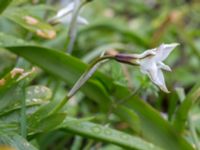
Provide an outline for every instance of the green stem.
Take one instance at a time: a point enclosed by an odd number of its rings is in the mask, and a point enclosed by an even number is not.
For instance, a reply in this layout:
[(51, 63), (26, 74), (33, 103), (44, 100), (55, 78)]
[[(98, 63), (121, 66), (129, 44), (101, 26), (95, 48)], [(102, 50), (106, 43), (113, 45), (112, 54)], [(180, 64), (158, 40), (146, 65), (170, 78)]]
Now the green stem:
[(78, 4), (77, 0), (75, 3), (75, 8), (72, 15), (72, 19), (69, 26), (68, 39), (69, 37), (69, 44), (67, 48), (67, 52), (70, 54), (72, 53), (74, 45), (76, 39), (77, 29), (77, 20), (79, 13), (81, 9), (84, 5), (85, 4), (87, 3), (85, 2), (84, 2), (80, 4)]
[(198, 137), (196, 133), (195, 126), (193, 125), (192, 116), (191, 117), (190, 112), (188, 118), (189, 128), (191, 132), (194, 143), (197, 150), (200, 150), (200, 146)]
[(55, 114), (56, 113), (63, 108), (63, 107), (68, 101), (71, 97), (66, 96), (62, 99), (61, 103), (60, 103), (57, 105), (55, 107), (51, 112), (51, 114)]
[[(102, 63), (106, 60), (113, 59), (117, 61), (119, 61), (117, 57), (115, 56), (117, 55), (105, 55), (107, 56), (103, 56), (98, 58), (92, 62), (86, 70), (76, 82), (69, 92), (68, 92), (67, 96), (63, 99), (59, 105), (55, 107), (55, 109), (51, 112), (54, 113), (60, 110), (72, 96), (74, 96), (79, 90), (90, 78), (99, 66)], [(120, 100), (119, 103), (123, 103), (126, 99), (122, 99), (124, 100)], [(133, 96), (138, 90), (135, 91), (135, 92), (130, 95)]]
[(21, 126), (20, 130), (22, 137), (26, 138), (27, 134), (27, 129), (26, 128), (27, 124), (26, 115), (26, 102), (25, 89), (25, 85), (24, 87), (25, 83), (23, 83), (25, 82), (21, 83), (21, 85), (20, 85), (22, 90), (21, 101), (21, 110), (20, 125), (21, 125), (20, 128)]
[(89, 140), (88, 142), (83, 149), (84, 150), (90, 150), (92, 145), (94, 142), (94, 140)]
[(60, 104), (59, 102), (59, 106), (58, 104), (51, 113), (52, 113), (52, 114), (57, 112), (61, 109), (63, 108), (63, 107), (68, 101), (71, 97), (75, 95), (84, 84), (91, 76), (88, 77), (88, 73), (90, 73), (90, 70), (94, 68), (94, 66), (103, 61), (109, 59), (115, 59), (115, 57), (113, 56), (105, 56), (98, 58), (93, 62), (91, 63), (87, 69), (77, 81), (71, 89), (67, 95), (61, 102)]
[(81, 145), (83, 141), (83, 138), (80, 136), (75, 136), (74, 141), (72, 145), (71, 150), (76, 150), (81, 149)]
[(77, 81), (71, 89), (68, 94), (68, 96), (70, 99), (73, 95), (77, 93), (77, 92), (88, 79), (89, 81), (89, 79), (93, 74), (101, 63), (102, 63), (106, 60), (111, 59), (115, 59), (115, 56), (107, 55), (109, 56), (105, 56), (97, 58), (94, 62), (92, 62), (86, 70)]

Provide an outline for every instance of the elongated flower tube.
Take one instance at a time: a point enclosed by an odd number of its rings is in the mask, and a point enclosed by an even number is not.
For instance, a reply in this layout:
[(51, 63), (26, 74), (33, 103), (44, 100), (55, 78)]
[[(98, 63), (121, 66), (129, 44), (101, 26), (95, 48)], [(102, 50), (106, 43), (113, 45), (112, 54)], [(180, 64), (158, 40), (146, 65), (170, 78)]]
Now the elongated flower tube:
[[(75, 8), (76, 7), (80, 7), (81, 3), (80, 0), (76, 5), (75, 3), (74, 1), (70, 3), (65, 7), (59, 10), (55, 16), (48, 21), (52, 24), (54, 24), (61, 23), (69, 25), (72, 19), (73, 12)], [(87, 25), (88, 23), (88, 21), (84, 18), (80, 16), (78, 16), (77, 19), (77, 23), (80, 25)], [(76, 6), (77, 5), (79, 6)]]
[(174, 43), (170, 44), (162, 44), (158, 47), (153, 49), (148, 50), (141, 54), (117, 54), (115, 57), (116, 60), (121, 62), (130, 64), (135, 65), (139, 65), (142, 73), (148, 75), (148, 76), (154, 84), (158, 86), (161, 90), (167, 93), (169, 93), (169, 92), (166, 86), (164, 76), (162, 70), (171, 71), (171, 68), (167, 65), (162, 62), (169, 56), (169, 55), (176, 46), (180, 44), (177, 43)]

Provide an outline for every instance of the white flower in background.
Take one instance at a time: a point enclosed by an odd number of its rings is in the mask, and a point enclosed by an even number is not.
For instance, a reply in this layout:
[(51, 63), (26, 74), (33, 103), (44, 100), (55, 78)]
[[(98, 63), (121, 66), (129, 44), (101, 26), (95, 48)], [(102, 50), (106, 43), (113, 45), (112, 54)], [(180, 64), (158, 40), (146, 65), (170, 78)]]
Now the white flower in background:
[[(54, 16), (54, 17), (50, 19), (50, 23), (54, 24), (61, 23), (66, 24), (70, 24), (72, 18), (73, 12), (75, 8), (75, 7), (79, 7), (80, 6), (76, 6), (76, 5), (80, 5), (80, 1), (75, 5), (75, 2), (74, 1), (70, 3), (65, 7), (61, 9), (57, 12), (56, 16)], [(80, 16), (78, 16), (77, 19), (77, 24), (83, 25), (87, 25), (88, 23), (88, 21), (84, 18)]]
[(144, 53), (151, 52), (155, 53), (155, 55), (151, 55), (142, 59), (139, 60), (140, 69), (142, 73), (147, 74), (154, 84), (155, 84), (163, 91), (167, 93), (169, 93), (169, 92), (166, 86), (164, 77), (162, 71), (162, 70), (171, 71), (171, 69), (167, 64), (166, 66), (163, 62), (169, 55), (176, 46), (180, 44), (176, 43), (173, 43), (171, 44), (162, 44), (157, 48), (145, 51)]
[(147, 50), (141, 54), (117, 54), (115, 57), (116, 60), (121, 62), (126, 63), (133, 65), (139, 65), (140, 67), (140, 69), (143, 74), (147, 74), (153, 83), (157, 85), (161, 90), (167, 93), (169, 93), (168, 89), (167, 89), (162, 71), (162, 70), (171, 71), (171, 69), (167, 64), (166, 66), (163, 62), (169, 55), (176, 46), (180, 44), (177, 43), (174, 43), (170, 44), (162, 44), (157, 48)]

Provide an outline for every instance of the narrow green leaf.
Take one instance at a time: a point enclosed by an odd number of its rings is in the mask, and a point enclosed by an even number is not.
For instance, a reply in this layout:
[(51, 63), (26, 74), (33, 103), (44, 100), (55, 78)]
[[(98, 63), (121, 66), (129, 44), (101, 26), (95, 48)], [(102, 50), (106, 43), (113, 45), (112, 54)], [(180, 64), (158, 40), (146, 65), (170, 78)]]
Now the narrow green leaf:
[(82, 36), (80, 35), (85, 34), (92, 31), (99, 31), (97, 32), (107, 31), (117, 33), (123, 36), (125, 38), (123, 39), (127, 39), (127, 41), (129, 41), (139, 44), (137, 45), (142, 45), (146, 47), (148, 47), (149, 44), (148, 41), (138, 35), (132, 31), (115, 25), (113, 25), (109, 23), (102, 23), (100, 24), (96, 24), (88, 26), (83, 29), (79, 32), (79, 36)]
[(11, 53), (10, 52), (3, 49), (0, 49), (0, 78), (2, 77), (11, 70), (14, 66), (16, 62), (16, 56)]
[(162, 118), (161, 117), (159, 114), (148, 105), (141, 100), (136, 97), (132, 98), (130, 98), (125, 105), (129, 108), (134, 110), (138, 115), (140, 119), (140, 122), (142, 131), (142, 135), (146, 137), (149, 140), (163, 148), (167, 150), (177, 150), (182, 149), (187, 150), (191, 150), (193, 149), (191, 145), (188, 143), (187, 143), (185, 139), (176, 133), (174, 129), (171, 127), (169, 123)]
[(141, 130), (141, 126), (139, 116), (132, 110), (124, 106), (120, 105), (119, 104), (115, 110), (115, 112), (120, 118), (124, 118), (122, 119), (127, 122), (130, 126), (136, 133), (140, 134)]
[(19, 130), (19, 125), (16, 123), (5, 123), (5, 122), (0, 120), (0, 136), (1, 134), (1, 133), (5, 133), (16, 132)]
[(83, 135), (87, 137), (96, 139), (98, 140), (107, 142), (115, 144), (121, 146), (125, 148), (131, 149), (150, 150), (159, 150), (160, 148), (152, 144), (145, 141), (138, 137), (131, 135), (115, 130), (108, 127), (103, 126), (93, 123), (83, 121), (75, 120), (77, 119), (66, 118), (64, 122), (64, 123), (60, 126), (70, 132), (77, 133), (75, 134)]
[[(29, 116), (35, 112), (36, 112), (39, 107), (39, 106), (43, 105), (47, 103), (51, 97), (52, 94), (50, 90), (44, 86), (31, 86), (26, 88), (26, 115)], [(22, 106), (19, 100), (22, 99), (22, 96), (19, 96), (17, 100), (15, 101), (16, 96), (14, 97), (11, 96), (10, 101), (11, 102), (7, 104), (8, 107), (2, 111), (0, 113), (0, 119), (5, 121), (6, 122), (18, 122), (19, 118), (20, 120), (20, 115), (19, 110), (20, 110)], [(16, 88), (14, 85), (13, 89), (17, 88), (22, 89), (18, 86), (20, 85), (18, 83)], [(12, 92), (9, 89), (8, 96), (12, 95), (9, 92)], [(3, 101), (2, 99), (2, 103), (6, 103), (8, 101)], [(15, 93), (14, 91), (13, 93)]]
[(20, 85), (23, 80), (28, 77), (28, 76), (32, 74), (32, 71), (24, 73), (24, 70), (22, 69), (16, 68), (18, 69), (14, 69), (11, 71), (1, 79), (0, 92), (0, 110), (2, 111), (7, 107), (17, 102), (21, 97), (22, 89)]
[(35, 112), (29, 116), (28, 120), (29, 128), (29, 132), (31, 132), (31, 134), (35, 134), (35, 130), (37, 132), (43, 132), (45, 130), (49, 130), (54, 128), (55, 125), (55, 127), (65, 119), (66, 115), (65, 113), (55, 113), (53, 114), (52, 112), (56, 106), (60, 104), (60, 101), (52, 101), (47, 104), (42, 106)]
[(18, 83), (16, 84), (15, 84), (11, 87), (3, 91), (5, 92), (2, 92), (1, 90), (0, 97), (0, 110), (3, 111), (4, 109), (20, 100), (21, 93), (22, 91), (20, 87), (18, 87), (19, 83)]
[(5, 17), (31, 32), (35, 33), (38, 36), (47, 39), (51, 39), (55, 38), (56, 34), (56, 32), (53, 27), (49, 25), (49, 24), (45, 22), (40, 18), (36, 16), (33, 16), (29, 11), (29, 10), (22, 8), (14, 8), (16, 9), (11, 9), (3, 14), (4, 16)]
[(12, 1), (13, 0), (0, 0), (0, 14), (5, 10)]
[[(139, 120), (138, 121), (141, 130), (138, 130), (139, 132), (138, 133), (153, 143), (165, 149), (166, 150), (178, 150), (182, 149), (187, 150), (193, 150), (193, 148), (182, 136), (182, 135), (177, 134), (175, 130), (167, 121), (162, 118), (160, 114), (143, 100), (136, 96), (130, 96), (131, 94), (129, 90), (123, 86), (117, 85), (116, 88), (117, 88), (114, 94), (115, 95), (117, 99), (121, 100), (122, 98), (126, 98), (124, 101), (123, 105), (131, 110), (128, 111), (132, 112), (132, 111), (137, 114)], [(137, 123), (135, 119), (137, 118), (135, 116), (129, 115), (130, 118), (128, 120), (128, 113), (126, 112), (127, 116), (120, 115), (123, 120), (129, 123), (131, 119)], [(119, 107), (114, 108), (114, 112), (118, 114), (121, 112), (125, 113), (123, 108)], [(134, 128), (136, 129), (135, 132), (139, 128)], [(119, 92), (122, 91), (124, 92)]]
[(181, 133), (184, 131), (185, 124), (187, 120), (188, 116), (188, 114), (190, 110), (191, 109), (193, 104), (200, 98), (200, 83), (198, 82), (189, 93), (186, 97), (184, 101), (181, 104), (177, 110), (176, 115), (174, 119), (174, 120), (173, 124), (176, 130)]
[[(22, 137), (18, 135), (15, 133), (4, 133), (0, 132), (0, 146), (5, 145), (10, 146), (10, 147), (15, 149), (18, 150), (37, 150), (37, 149)], [(0, 148), (1, 150), (1, 146)]]
[(40, 132), (49, 131), (55, 129), (56, 129), (56, 127), (60, 125), (66, 117), (66, 114), (64, 113), (55, 113), (57, 114), (53, 114), (45, 118), (38, 122), (38, 125), (37, 122), (36, 124), (37, 120), (35, 122), (33, 126), (33, 124), (29, 126), (32, 126), (30, 127), (34, 126), (34, 128), (36, 131), (37, 133), (37, 131)]

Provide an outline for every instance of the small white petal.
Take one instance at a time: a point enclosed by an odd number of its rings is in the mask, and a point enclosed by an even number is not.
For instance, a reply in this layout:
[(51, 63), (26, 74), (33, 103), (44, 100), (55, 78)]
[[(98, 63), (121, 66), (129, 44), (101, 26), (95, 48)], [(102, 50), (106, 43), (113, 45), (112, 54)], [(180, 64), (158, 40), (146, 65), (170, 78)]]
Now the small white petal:
[(179, 45), (178, 43), (174, 43), (170, 44), (162, 44), (155, 50), (156, 54), (155, 58), (154, 56), (155, 61), (164, 61), (169, 55), (175, 47)]
[(72, 18), (72, 14), (69, 14), (59, 19), (59, 23), (60, 22), (67, 25), (70, 24)]
[(157, 54), (156, 53), (154, 50), (147, 50), (141, 54), (132, 54), (131, 56), (134, 58), (142, 59), (146, 57), (149, 57)]
[(154, 64), (151, 66), (152, 67), (147, 70), (147, 74), (154, 84), (159, 85), (160, 83), (158, 76), (158, 69), (156, 65), (157, 64)]
[[(74, 8), (75, 8), (75, 2), (72, 2), (67, 5), (67, 6), (57, 12), (59, 13), (55, 14), (57, 15), (55, 16), (49, 20), (50, 23), (55, 24), (59, 23), (68, 24), (66, 25), (70, 24), (71, 21)], [(87, 25), (88, 23), (88, 21), (84, 18), (80, 16), (78, 16), (77, 19), (77, 23), (81, 25)], [(76, 5), (79, 5), (80, 4), (80, 0), (77, 0), (76, 3), (77, 3)]]
[(83, 25), (88, 25), (89, 23), (86, 19), (80, 16), (78, 16), (77, 21), (78, 24)]
[[(59, 22), (63, 23), (64, 24), (68, 24), (66, 25), (70, 24), (72, 18), (72, 14), (68, 14), (70, 15), (65, 16), (60, 19), (59, 18)], [(88, 23), (88, 21), (84, 18), (80, 16), (78, 16), (77, 20), (77, 24), (82, 25), (87, 25)]]
[(169, 93), (169, 92), (166, 86), (164, 77), (162, 71), (159, 69), (157, 73), (158, 73), (158, 77), (160, 82), (158, 83), (160, 84), (157, 84), (161, 90), (167, 93)]
[(158, 63), (158, 68), (168, 71), (172, 71), (170, 67), (162, 62), (158, 62), (157, 65)]
[(62, 17), (67, 14), (73, 11), (74, 7), (74, 2), (72, 2), (65, 7), (58, 11), (57, 15), (55, 16), (58, 18)]
[(139, 63), (140, 65), (140, 69), (142, 73), (146, 73), (147, 72), (154, 66), (156, 66), (156, 64), (152, 58), (153, 57), (147, 57), (143, 59), (142, 58), (139, 62), (141, 63)]
[(158, 86), (161, 90), (167, 93), (169, 93), (169, 92), (165, 84), (165, 82), (163, 74), (161, 70), (162, 69), (159, 69), (157, 65), (155, 64), (157, 63), (153, 63), (147, 64), (148, 60), (146, 63), (146, 66), (140, 66), (140, 69), (143, 74), (147, 74), (153, 83)]

